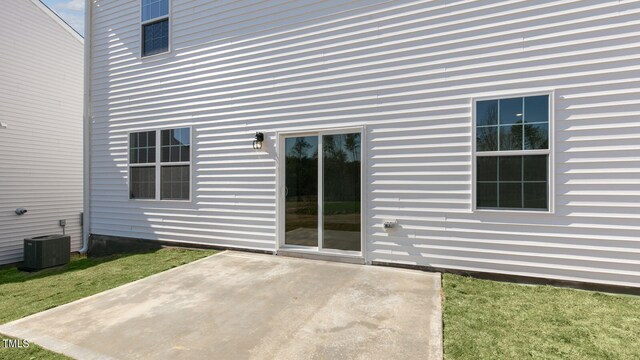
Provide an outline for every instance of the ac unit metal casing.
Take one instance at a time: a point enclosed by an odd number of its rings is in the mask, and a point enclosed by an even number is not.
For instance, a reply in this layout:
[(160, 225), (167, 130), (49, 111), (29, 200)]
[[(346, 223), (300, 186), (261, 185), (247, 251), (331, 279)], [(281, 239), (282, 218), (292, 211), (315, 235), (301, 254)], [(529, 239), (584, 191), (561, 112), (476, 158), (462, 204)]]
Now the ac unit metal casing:
[(24, 261), (21, 269), (29, 271), (35, 271), (50, 267), (67, 264), (70, 260), (70, 236), (58, 235), (47, 235), (24, 239)]

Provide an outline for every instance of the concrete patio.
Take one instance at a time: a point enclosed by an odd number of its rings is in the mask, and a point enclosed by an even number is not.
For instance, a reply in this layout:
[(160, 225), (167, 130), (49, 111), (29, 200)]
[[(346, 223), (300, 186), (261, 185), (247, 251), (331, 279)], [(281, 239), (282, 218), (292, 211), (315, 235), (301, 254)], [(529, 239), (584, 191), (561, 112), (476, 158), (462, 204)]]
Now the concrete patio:
[(0, 326), (0, 333), (29, 340), (46, 348), (80, 359), (377, 359), (401, 358), (442, 359), (442, 336), (440, 294), (440, 274), (400, 269), (346, 264), (228, 251), (90, 297)]

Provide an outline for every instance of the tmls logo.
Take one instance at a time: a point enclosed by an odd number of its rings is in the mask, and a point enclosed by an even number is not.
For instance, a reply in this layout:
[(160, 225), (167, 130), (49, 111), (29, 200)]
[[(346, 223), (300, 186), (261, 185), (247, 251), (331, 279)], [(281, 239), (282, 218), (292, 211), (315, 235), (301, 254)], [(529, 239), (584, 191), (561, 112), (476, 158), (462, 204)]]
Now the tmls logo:
[(3, 345), (3, 347), (8, 348), (28, 348), (30, 344), (29, 344), (28, 340), (10, 339), (2, 339)]

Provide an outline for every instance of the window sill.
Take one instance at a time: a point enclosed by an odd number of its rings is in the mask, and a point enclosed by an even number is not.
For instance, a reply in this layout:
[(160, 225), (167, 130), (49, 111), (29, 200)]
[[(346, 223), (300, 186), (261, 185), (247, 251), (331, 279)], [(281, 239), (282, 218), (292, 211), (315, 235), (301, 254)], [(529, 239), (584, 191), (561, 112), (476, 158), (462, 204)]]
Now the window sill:
[(171, 54), (171, 50), (167, 50), (167, 51), (150, 55), (140, 55), (140, 60), (143, 60), (150, 59)]
[(128, 201), (133, 202), (147, 202), (166, 203), (193, 203), (192, 199), (182, 200), (171, 200), (151, 199), (133, 199), (129, 198)]
[(487, 213), (506, 214), (504, 213), (513, 214), (523, 214), (527, 215), (536, 214), (549, 215), (553, 215), (555, 212), (551, 210), (529, 210), (507, 209), (475, 209), (471, 212), (476, 213)]

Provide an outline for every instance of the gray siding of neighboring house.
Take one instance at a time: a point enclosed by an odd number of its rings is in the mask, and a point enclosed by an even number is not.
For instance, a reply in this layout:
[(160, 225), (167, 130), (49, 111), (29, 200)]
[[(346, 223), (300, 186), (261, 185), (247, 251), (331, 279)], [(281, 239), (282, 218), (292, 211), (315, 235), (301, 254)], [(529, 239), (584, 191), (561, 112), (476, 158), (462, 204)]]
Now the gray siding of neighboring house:
[[(92, 12), (92, 102), (93, 110), (91, 204), (92, 233), (268, 250), (277, 249), (276, 192), (277, 173), (276, 132), (366, 125), (366, 260), (640, 287), (640, 1), (596, 0), (565, 1), (234, 1), (173, 0), (171, 14), (171, 53), (140, 59), (139, 0), (96, 0)], [(553, 155), (554, 213), (483, 212), (472, 209), (472, 98), (503, 97), (538, 92), (554, 92)], [(182, 124), (193, 127), (193, 201), (186, 203), (128, 200), (127, 132)], [(267, 138), (263, 152), (251, 149), (251, 140), (255, 131), (264, 131)], [(382, 230), (382, 221), (397, 218), (399, 227), (390, 233)]]
[[(66, 233), (71, 236), (72, 250), (79, 250), (81, 242), (81, 229), (80, 216), (83, 205), (82, 162), (83, 42), (81, 37), (77, 35), (43, 5), (32, 0), (3, 0), (0, 15), (0, 112), (0, 122), (6, 124), (6, 128), (0, 128), (0, 264), (22, 261), (23, 241), (25, 237), (63, 233), (58, 221), (62, 219), (67, 220)], [(28, 214), (17, 216), (14, 212), (19, 206), (28, 209)]]

